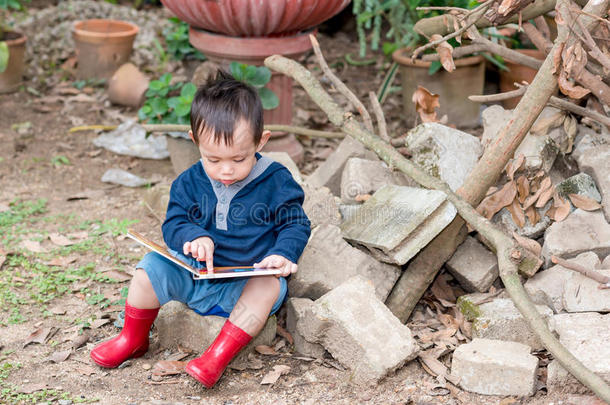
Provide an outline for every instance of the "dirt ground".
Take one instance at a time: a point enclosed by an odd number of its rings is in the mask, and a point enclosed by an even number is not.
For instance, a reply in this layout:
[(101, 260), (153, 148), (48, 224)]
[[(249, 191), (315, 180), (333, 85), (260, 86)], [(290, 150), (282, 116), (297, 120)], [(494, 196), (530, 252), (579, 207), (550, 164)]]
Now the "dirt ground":
[[(160, 222), (141, 202), (149, 187), (134, 189), (102, 183), (100, 179), (108, 168), (119, 167), (145, 178), (160, 176), (162, 183), (170, 183), (174, 176), (170, 160), (147, 160), (118, 155), (92, 145), (93, 132), (67, 133), (70, 127), (84, 123), (116, 123), (117, 113), (134, 117), (135, 112), (105, 103), (104, 88), (63, 91), (54, 88), (39, 94), (25, 89), (13, 94), (0, 96), (0, 295), (0, 403), (59, 403), (96, 402), (104, 404), (241, 404), (344, 403), (457, 404), (557, 404), (580, 403), (591, 398), (547, 396), (543, 389), (529, 399), (488, 397), (470, 394), (457, 389), (445, 390), (414, 360), (375, 386), (356, 386), (351, 383), (349, 370), (344, 370), (332, 361), (316, 361), (298, 356), (278, 335), (274, 343), (279, 355), (256, 355), (262, 362), (262, 368), (227, 371), (216, 387), (206, 390), (186, 374), (153, 379), (151, 368), (156, 362), (177, 355), (158, 346), (153, 333), (151, 349), (145, 357), (128, 362), (125, 367), (112, 370), (100, 369), (88, 359), (93, 345), (119, 332), (113, 323), (121, 309), (121, 295), (136, 262), (146, 252), (122, 235), (128, 226), (160, 241)], [(321, 43), (341, 78), (361, 96), (377, 88), (383, 76), (382, 59), (370, 66), (351, 66), (342, 58), (346, 51), (357, 52), (354, 39), (342, 33), (332, 37), (323, 37)], [(300, 89), (295, 89), (295, 123), (315, 128), (329, 128), (324, 117)], [(335, 147), (336, 141), (305, 140), (306, 159), (301, 169), (308, 174)], [(391, 131), (401, 131), (399, 95), (394, 94), (385, 106)], [(278, 364), (288, 365), (291, 370), (272, 385), (260, 385), (261, 378)], [(53, 234), (68, 237), (68, 242)], [(72, 85), (70, 79), (61, 86)], [(313, 57), (306, 60), (313, 66)]]

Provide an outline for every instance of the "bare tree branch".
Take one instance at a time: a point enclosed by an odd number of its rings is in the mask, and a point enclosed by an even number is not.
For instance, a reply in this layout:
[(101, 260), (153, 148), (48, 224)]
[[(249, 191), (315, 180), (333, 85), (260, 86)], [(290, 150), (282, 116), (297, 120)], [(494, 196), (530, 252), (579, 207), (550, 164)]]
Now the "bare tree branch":
[(369, 91), (369, 99), (376, 117), (377, 123), (379, 130), (379, 135), (384, 141), (389, 142), (391, 141), (387, 131), (387, 125), (385, 117), (381, 106), (374, 91)]

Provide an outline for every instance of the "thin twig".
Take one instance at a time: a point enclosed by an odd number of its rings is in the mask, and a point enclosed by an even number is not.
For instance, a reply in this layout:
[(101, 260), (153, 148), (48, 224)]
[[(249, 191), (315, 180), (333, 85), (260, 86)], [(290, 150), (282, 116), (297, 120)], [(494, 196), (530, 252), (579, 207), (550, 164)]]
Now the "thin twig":
[(550, 40), (546, 39), (542, 32), (537, 29), (532, 23), (525, 22), (522, 27), (525, 33), (536, 47), (539, 50), (545, 54), (549, 54), (548, 53), (552, 47)]
[(609, 57), (601, 51), (595, 42), (588, 30), (584, 26), (583, 22), (579, 19), (576, 19), (577, 22), (582, 32), (585, 37), (585, 41), (584, 42), (588, 45), (591, 50), (589, 53), (590, 55), (601, 63), (601, 65), (610, 68), (610, 57)]
[(464, 8), (456, 7), (436, 6), (431, 6), (429, 7), (416, 7), (417, 12), (418, 11), (430, 11), (434, 10), (451, 11), (457, 11), (463, 13), (468, 13), (470, 10)]
[(338, 91), (346, 97), (356, 107), (363, 119), (365, 126), (369, 131), (374, 132), (372, 121), (369, 113), (365, 107), (355, 94), (331, 71), (323, 56), (318, 42), (314, 35), (309, 34), (309, 36), (315, 53), (319, 62), (321, 69), (330, 80)]
[(536, 26), (536, 27), (541, 33), (546, 40), (550, 41), (551, 39), (551, 34), (549, 26), (546, 21), (544, 15), (540, 15), (534, 19)]
[(374, 92), (370, 90), (369, 95), (369, 99), (376, 117), (377, 123), (379, 130), (379, 135), (385, 142), (390, 142), (390, 138), (387, 131), (387, 125), (385, 117), (381, 106)]
[[(488, 50), (486, 46), (482, 44), (472, 44), (458, 47), (453, 49), (452, 55), (455, 59), (471, 54), (478, 52), (484, 51)], [(428, 54), (422, 55), (422, 61), (432, 61), (441, 60), (437, 52), (432, 54)]]
[(591, 269), (589, 269), (577, 263), (570, 262), (561, 258), (554, 256), (550, 257), (552, 262), (561, 266), (568, 269), (573, 270), (603, 285), (610, 283), (610, 277)]
[(502, 101), (513, 98), (521, 96), (525, 93), (527, 87), (524, 86), (518, 89), (506, 92), (496, 94), (486, 95), (472, 95), (468, 97), (470, 101), (481, 103), (495, 102)]

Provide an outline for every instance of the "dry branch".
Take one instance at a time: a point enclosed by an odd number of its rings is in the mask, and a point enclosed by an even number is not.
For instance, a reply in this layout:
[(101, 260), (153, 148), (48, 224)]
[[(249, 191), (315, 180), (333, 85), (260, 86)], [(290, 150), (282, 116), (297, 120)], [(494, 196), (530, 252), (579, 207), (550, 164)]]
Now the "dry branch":
[(582, 274), (587, 277), (605, 286), (610, 286), (610, 277), (591, 269), (589, 269), (577, 263), (573, 263), (558, 257), (552, 255), (551, 260), (554, 264), (558, 264), (565, 268), (575, 271)]
[(385, 117), (382, 108), (376, 95), (373, 91), (369, 91), (369, 99), (376, 117), (377, 123), (379, 130), (379, 135), (383, 140), (387, 142), (391, 142), (390, 138), (387, 131), (387, 125)]

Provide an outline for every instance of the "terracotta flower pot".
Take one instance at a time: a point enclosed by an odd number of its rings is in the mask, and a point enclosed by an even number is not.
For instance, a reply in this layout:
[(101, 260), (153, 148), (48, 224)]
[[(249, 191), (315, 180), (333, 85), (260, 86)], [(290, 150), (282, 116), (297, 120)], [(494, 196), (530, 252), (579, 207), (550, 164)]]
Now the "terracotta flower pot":
[(10, 93), (16, 91), (22, 83), (22, 78), (25, 67), (24, 57), (27, 37), (22, 34), (14, 32), (5, 32), (5, 38), (9, 51), (9, 57), (8, 64), (5, 71), (0, 74), (0, 93)]
[[(505, 61), (505, 66), (511, 70), (509, 71), (500, 70), (500, 92), (505, 92), (517, 89), (514, 85), (515, 82), (519, 83), (523, 81), (532, 82), (537, 72), (537, 70), (506, 60)], [(525, 55), (533, 57), (540, 60), (544, 60), (545, 57), (544, 53), (536, 49), (515, 49), (516, 51)], [(516, 97), (514, 98), (502, 101), (502, 105), (507, 109), (514, 109), (522, 97)]]
[(138, 107), (143, 103), (145, 94), (149, 86), (149, 81), (148, 77), (138, 70), (136, 66), (131, 63), (126, 63), (117, 69), (108, 82), (108, 93), (109, 99), (112, 103), (134, 107)]
[(110, 78), (119, 67), (128, 61), (133, 48), (133, 43), (139, 29), (136, 25), (125, 21), (98, 19), (93, 19), (75, 22), (72, 33), (75, 43), (78, 63), (76, 76), (80, 79), (88, 79), (92, 78), (105, 79)]
[(411, 97), (419, 85), (440, 96), (439, 118), (446, 114), (448, 118), (448, 123), (461, 127), (473, 127), (479, 124), (479, 104), (468, 100), (469, 95), (483, 93), (485, 69), (485, 62), (482, 56), (467, 57), (455, 60), (456, 70), (450, 73), (442, 69), (432, 75), (427, 74), (431, 63), (419, 60), (412, 61), (410, 57), (410, 49), (402, 48), (393, 53), (393, 58), (400, 66), (402, 86), (403, 107), (407, 124), (413, 127), (418, 120), (418, 115)]

